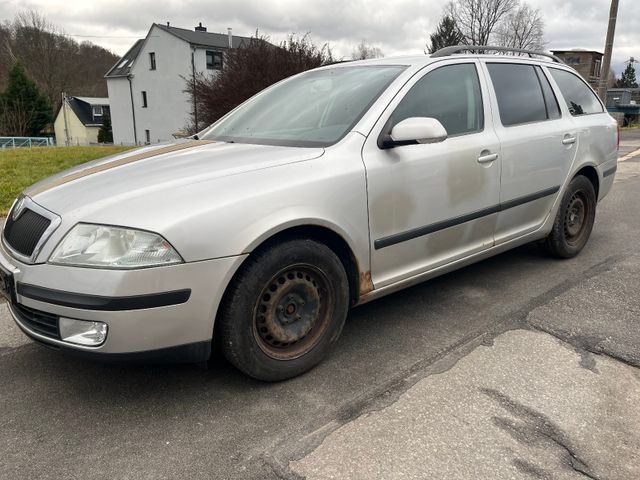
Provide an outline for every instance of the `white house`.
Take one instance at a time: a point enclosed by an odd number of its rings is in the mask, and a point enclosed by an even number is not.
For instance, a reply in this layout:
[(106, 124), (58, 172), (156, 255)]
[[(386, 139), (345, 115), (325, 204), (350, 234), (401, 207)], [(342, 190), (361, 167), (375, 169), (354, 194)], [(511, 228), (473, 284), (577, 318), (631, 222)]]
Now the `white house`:
[(109, 98), (81, 97), (64, 95), (63, 101), (54, 121), (54, 128), (57, 145), (88, 145), (98, 143), (98, 133), (103, 122), (104, 116), (109, 114)]
[(193, 106), (189, 97), (185, 92), (187, 80), (195, 74), (215, 74), (224, 67), (225, 52), (232, 48), (237, 48), (244, 41), (249, 41), (248, 37), (232, 36), (230, 28), (228, 34), (209, 33), (201, 24), (191, 30), (153, 23), (145, 39), (137, 40), (130, 49), (106, 74), (114, 142), (116, 144), (146, 144), (172, 140), (184, 134), (185, 127), (190, 123)]

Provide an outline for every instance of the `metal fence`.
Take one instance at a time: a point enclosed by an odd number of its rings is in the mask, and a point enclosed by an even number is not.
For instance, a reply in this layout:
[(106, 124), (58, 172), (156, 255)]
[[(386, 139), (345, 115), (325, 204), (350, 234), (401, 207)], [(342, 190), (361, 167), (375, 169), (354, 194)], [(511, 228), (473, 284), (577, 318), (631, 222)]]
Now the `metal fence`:
[(55, 145), (54, 139), (51, 137), (0, 137), (0, 149), (18, 148), (25, 147), (51, 146)]

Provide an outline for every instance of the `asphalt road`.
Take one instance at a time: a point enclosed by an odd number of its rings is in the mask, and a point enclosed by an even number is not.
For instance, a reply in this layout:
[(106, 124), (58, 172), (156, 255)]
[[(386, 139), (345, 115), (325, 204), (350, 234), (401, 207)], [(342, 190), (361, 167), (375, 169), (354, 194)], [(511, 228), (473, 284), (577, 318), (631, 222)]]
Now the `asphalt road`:
[(631, 129), (625, 129), (621, 131), (621, 141), (619, 155), (622, 158), (640, 148), (640, 128), (635, 128)]
[[(477, 356), (479, 346), (495, 343), (507, 352), (522, 348), (535, 337), (514, 338), (511, 332), (524, 330), (527, 335), (547, 335), (563, 339), (590, 369), (635, 368), (640, 365), (640, 340), (637, 335), (637, 315), (619, 316), (612, 320), (598, 315), (586, 328), (579, 318), (591, 318), (588, 307), (576, 318), (562, 313), (568, 304), (576, 311), (602, 292), (584, 283), (593, 281), (598, 288), (635, 297), (638, 290), (625, 291), (617, 271), (637, 257), (640, 228), (640, 163), (634, 159), (621, 164), (613, 191), (599, 207), (596, 224), (589, 244), (578, 258), (562, 262), (549, 258), (531, 244), (351, 311), (340, 341), (329, 359), (308, 374), (285, 383), (265, 384), (248, 379), (219, 359), (208, 372), (195, 366), (114, 366), (83, 362), (57, 354), (27, 341), (10, 321), (5, 306), (0, 303), (0, 479), (32, 478), (149, 478), (253, 478), (260, 479), (313, 477), (327, 461), (319, 447), (366, 445), (368, 438), (330, 440), (338, 429), (405, 401), (404, 395), (445, 373), (453, 375), (465, 361), (478, 371), (509, 372), (509, 355)], [(532, 360), (530, 375), (543, 377), (555, 367), (560, 369), (571, 355), (540, 339), (549, 353), (543, 370)], [(526, 418), (527, 411), (489, 388), (482, 399), (517, 410)], [(512, 478), (547, 478), (528, 463)], [(441, 406), (462, 400), (456, 391), (439, 396)], [(594, 364), (588, 352), (604, 355), (616, 365)], [(461, 445), (458, 456), (472, 458), (473, 445)], [(547, 437), (562, 445), (552, 429)]]

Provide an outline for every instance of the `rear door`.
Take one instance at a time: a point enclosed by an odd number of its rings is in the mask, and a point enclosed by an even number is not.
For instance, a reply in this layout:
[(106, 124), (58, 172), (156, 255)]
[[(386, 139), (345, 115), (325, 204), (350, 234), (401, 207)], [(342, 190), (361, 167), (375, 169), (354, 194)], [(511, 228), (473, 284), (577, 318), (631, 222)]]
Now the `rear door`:
[(540, 65), (510, 59), (483, 62), (486, 73), (492, 84), (491, 92), (495, 130), (500, 140), (502, 165), (500, 200), (500, 209), (495, 235), (496, 244), (500, 244), (533, 231), (540, 227), (548, 215), (573, 163), (577, 146), (577, 130), (569, 116), (563, 115), (546, 73)]

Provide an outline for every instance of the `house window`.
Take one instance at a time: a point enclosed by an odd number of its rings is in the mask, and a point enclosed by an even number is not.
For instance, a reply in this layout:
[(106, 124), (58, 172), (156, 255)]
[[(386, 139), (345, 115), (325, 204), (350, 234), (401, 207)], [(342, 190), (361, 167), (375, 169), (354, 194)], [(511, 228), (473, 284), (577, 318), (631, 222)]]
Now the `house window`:
[(99, 117), (103, 116), (103, 107), (101, 106), (93, 106), (92, 108), (94, 117)]
[(150, 66), (150, 70), (156, 70), (156, 61), (155, 52), (150, 52), (149, 54)]
[(206, 54), (206, 66), (208, 70), (221, 70), (223, 66), (223, 52), (207, 51)]
[(566, 58), (566, 64), (571, 65), (579, 65), (581, 62), (581, 60), (579, 56), (570, 56)]
[(598, 77), (600, 77), (601, 73), (601, 60), (595, 60), (594, 65), (594, 71), (593, 76)]
[(148, 144), (152, 143), (150, 141), (150, 130), (146, 129), (145, 131), (145, 135), (146, 143)]
[(147, 108), (148, 105), (147, 100), (147, 93), (146, 91), (142, 91), (142, 106), (143, 108)]

